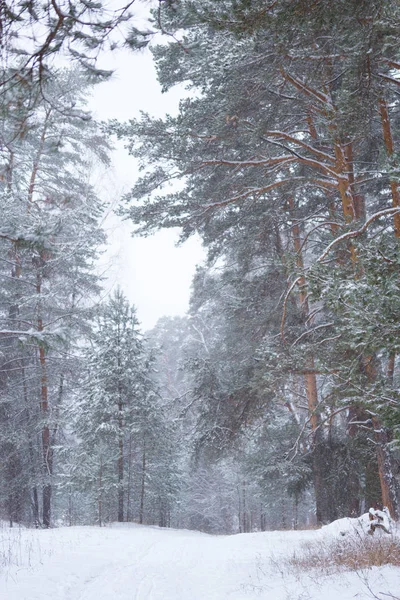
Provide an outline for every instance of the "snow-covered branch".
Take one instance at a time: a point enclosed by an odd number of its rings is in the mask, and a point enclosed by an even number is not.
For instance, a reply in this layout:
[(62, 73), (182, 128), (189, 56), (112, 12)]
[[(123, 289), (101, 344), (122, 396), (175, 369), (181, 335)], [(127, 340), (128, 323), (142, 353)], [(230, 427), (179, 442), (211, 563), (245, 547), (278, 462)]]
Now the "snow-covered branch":
[(268, 137), (280, 138), (293, 143), (298, 146), (308, 151), (318, 158), (323, 160), (327, 160), (333, 163), (335, 162), (335, 157), (322, 151), (317, 149), (303, 141), (298, 139), (291, 135), (284, 132), (278, 131), (267, 131), (263, 134)]
[(374, 221), (379, 218), (400, 213), (400, 207), (393, 207), (395, 208), (386, 209), (378, 212), (371, 216), (364, 224), (359, 230), (353, 231), (345, 233), (334, 240), (330, 243), (323, 253), (317, 260), (316, 262), (320, 262), (323, 261), (333, 248), (339, 243), (345, 240), (358, 237), (363, 234)]
[(293, 342), (291, 346), (293, 347), (305, 337), (314, 333), (318, 330), (329, 327), (334, 326), (334, 322), (329, 322), (331, 323), (327, 323), (319, 325), (311, 329), (304, 332)]

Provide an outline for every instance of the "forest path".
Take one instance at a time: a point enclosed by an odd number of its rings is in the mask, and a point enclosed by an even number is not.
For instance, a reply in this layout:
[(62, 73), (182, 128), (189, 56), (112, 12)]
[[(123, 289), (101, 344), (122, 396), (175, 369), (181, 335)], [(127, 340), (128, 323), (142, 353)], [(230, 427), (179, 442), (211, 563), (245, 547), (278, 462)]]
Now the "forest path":
[[(318, 539), (319, 531), (295, 531), (243, 534), (228, 536), (213, 536), (185, 530), (174, 530), (126, 524), (103, 528), (87, 527), (73, 527), (41, 531), (0, 529), (0, 600), (257, 600), (321, 600), (343, 600), (371, 598), (359, 577), (355, 573), (333, 578), (319, 577), (315, 572), (299, 577), (285, 571), (285, 558), (301, 550), (301, 543)], [(14, 566), (3, 568), (1, 561), (8, 549), (9, 554), (13, 553)], [(385, 577), (399, 579), (400, 570), (386, 568)], [(383, 576), (380, 571), (374, 574), (375, 579)]]

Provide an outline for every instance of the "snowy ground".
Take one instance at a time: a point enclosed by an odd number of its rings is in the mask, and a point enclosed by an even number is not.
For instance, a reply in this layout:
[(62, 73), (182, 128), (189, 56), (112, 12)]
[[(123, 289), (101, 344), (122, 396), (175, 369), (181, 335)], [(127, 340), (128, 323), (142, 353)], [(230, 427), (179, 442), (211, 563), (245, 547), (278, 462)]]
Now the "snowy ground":
[(302, 543), (320, 540), (328, 541), (352, 527), (350, 520), (342, 520), (319, 531), (296, 531), (244, 534), (229, 536), (214, 536), (183, 530), (171, 530), (134, 525), (111, 526), (106, 528), (76, 527), (37, 531), (0, 527), (0, 600), (7, 600), (291, 600), (342, 600), (376, 598), (380, 600), (400, 599), (400, 568), (386, 567), (367, 569), (358, 573), (342, 573), (338, 575), (322, 575), (318, 568), (311, 571), (299, 573), (287, 568), (285, 558), (301, 551)]

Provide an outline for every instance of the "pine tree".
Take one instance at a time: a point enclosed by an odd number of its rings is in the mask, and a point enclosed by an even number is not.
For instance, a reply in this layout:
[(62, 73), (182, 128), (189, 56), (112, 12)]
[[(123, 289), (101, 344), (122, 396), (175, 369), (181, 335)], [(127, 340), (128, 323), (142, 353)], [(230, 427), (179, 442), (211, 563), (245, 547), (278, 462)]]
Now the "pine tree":
[[(1, 205), (4, 218), (0, 227), (2, 292), (0, 299), (1, 314), (0, 337), (12, 356), (1, 365), (8, 380), (7, 401), (14, 400), (15, 410), (8, 418), (13, 419), (19, 413), (23, 447), (24, 478), (32, 496), (33, 520), (39, 524), (39, 488), (42, 492), (42, 524), (50, 526), (54, 468), (54, 447), (58, 433), (61, 407), (70, 386), (73, 347), (86, 328), (90, 297), (98, 292), (98, 277), (93, 273), (98, 247), (105, 240), (98, 224), (103, 207), (90, 184), (88, 173), (93, 160), (107, 161), (107, 145), (100, 136), (96, 125), (84, 110), (83, 96), (88, 84), (81, 73), (62, 71), (54, 75), (54, 80), (45, 87), (47, 98), (38, 97), (29, 110), (21, 109), (18, 98), (14, 106), (11, 101), (2, 132), (4, 142)], [(20, 126), (15, 130), (12, 117), (24, 125), (24, 135), (19, 135)]]
[(130, 307), (122, 292), (118, 289), (99, 312), (97, 323), (86, 357), (87, 369), (87, 378), (80, 395), (77, 407), (71, 407), (71, 418), (74, 424), (73, 428), (77, 437), (77, 446), (73, 448), (64, 468), (66, 475), (64, 487), (71, 486), (76, 491), (88, 496), (92, 506), (91, 515), (97, 514), (96, 519), (99, 524), (112, 520), (124, 521), (137, 519), (140, 523), (155, 522), (164, 526), (169, 525), (172, 506), (178, 483), (173, 454), (173, 432), (164, 417), (154, 378), (152, 353), (146, 346), (139, 329), (134, 307)]

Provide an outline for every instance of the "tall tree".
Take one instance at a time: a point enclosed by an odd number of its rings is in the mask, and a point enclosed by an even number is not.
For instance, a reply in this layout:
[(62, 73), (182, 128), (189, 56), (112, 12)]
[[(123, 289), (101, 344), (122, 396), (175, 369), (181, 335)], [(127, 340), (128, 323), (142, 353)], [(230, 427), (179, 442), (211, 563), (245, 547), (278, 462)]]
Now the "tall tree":
[[(54, 80), (45, 87), (47, 98), (39, 97), (28, 112), (11, 99), (2, 131), (3, 140), (1, 205), (4, 217), (0, 230), (2, 270), (1, 316), (0, 335), (3, 342), (12, 347), (12, 358), (3, 364), (4, 371), (11, 374), (9, 391), (19, 399), (16, 404), (27, 428), (28, 456), (32, 457), (31, 474), (34, 517), (38, 521), (38, 486), (42, 487), (42, 521), (45, 526), (50, 526), (54, 463), (54, 446), (57, 433), (60, 407), (66, 393), (66, 378), (69, 374), (69, 358), (78, 337), (85, 330), (90, 296), (98, 292), (98, 277), (93, 273), (97, 250), (104, 238), (98, 224), (102, 211), (102, 204), (91, 187), (88, 175), (93, 161), (107, 162), (107, 145), (102, 139), (96, 124), (84, 110), (83, 96), (89, 84), (81, 73), (62, 71), (54, 74)], [(14, 129), (13, 116), (18, 120), (22, 109), (25, 129), (23, 135)], [(39, 444), (41, 456), (40, 480), (35, 455)], [(37, 430), (41, 430), (40, 445), (36, 438)]]

